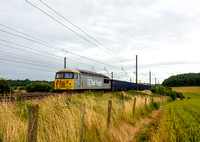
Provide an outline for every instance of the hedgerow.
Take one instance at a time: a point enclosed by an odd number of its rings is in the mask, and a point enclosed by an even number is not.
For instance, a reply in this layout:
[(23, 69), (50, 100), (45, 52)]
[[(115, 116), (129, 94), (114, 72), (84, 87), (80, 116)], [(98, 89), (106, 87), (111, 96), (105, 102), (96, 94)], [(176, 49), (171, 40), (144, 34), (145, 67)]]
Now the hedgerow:
[(176, 100), (177, 98), (184, 99), (185, 97), (182, 93), (174, 91), (171, 91), (173, 90), (169, 87), (159, 86), (158, 87), (154, 87), (150, 88), (151, 92), (156, 94), (169, 96), (173, 99), (171, 100)]
[(50, 84), (45, 82), (36, 82), (32, 83), (26, 86), (25, 89), (27, 92), (49, 92), (53, 90), (53, 85)]

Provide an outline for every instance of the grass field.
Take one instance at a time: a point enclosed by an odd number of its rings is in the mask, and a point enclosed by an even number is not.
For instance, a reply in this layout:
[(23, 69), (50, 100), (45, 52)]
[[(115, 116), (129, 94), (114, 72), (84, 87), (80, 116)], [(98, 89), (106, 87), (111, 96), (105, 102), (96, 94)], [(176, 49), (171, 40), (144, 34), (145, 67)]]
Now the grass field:
[[(200, 87), (175, 87), (177, 88), (173, 88), (173, 90), (183, 92), (183, 94), (187, 99), (186, 100), (182, 100), (176, 101), (168, 105), (164, 112), (157, 130), (154, 134), (152, 140), (158, 142), (169, 142), (167, 141), (174, 142), (174, 141), (181, 142), (190, 142), (188, 141), (195, 142), (199, 142), (200, 140)], [(190, 99), (188, 99), (189, 96)]]
[(186, 87), (172, 87), (173, 91), (182, 92), (182, 93), (187, 92), (200, 92), (200, 86), (190, 86)]
[[(5, 141), (14, 142), (12, 141), (21, 142), (26, 141), (28, 121), (28, 110), (31, 103), (38, 104), (39, 106), (38, 129), (38, 142), (45, 142), (43, 141), (52, 142), (68, 141), (73, 142), (80, 141), (82, 121), (83, 109), (84, 102), (86, 103), (85, 116), (84, 123), (83, 140), (88, 141), (100, 141), (104, 142), (113, 141), (119, 142), (124, 141), (133, 141), (133, 131), (130, 131), (130, 129), (134, 130), (133, 128), (139, 125), (135, 122), (142, 117), (148, 116), (154, 108), (150, 103), (152, 96), (137, 92), (133, 91), (128, 92), (120, 92), (108, 93), (104, 94), (100, 92), (92, 93), (94, 92), (86, 92), (82, 94), (75, 94), (70, 98), (66, 98), (66, 96), (62, 95), (52, 97), (48, 97), (41, 100), (36, 99), (31, 102), (22, 102), (18, 101), (16, 104), (12, 103), (0, 103), (0, 141)], [(108, 100), (112, 100), (111, 122), (110, 133), (107, 132), (107, 114)], [(160, 104), (166, 104), (168, 97), (163, 97), (163, 99), (159, 97), (154, 97), (154, 101)], [(137, 99), (136, 103), (136, 107), (135, 114), (132, 113), (133, 107), (133, 101), (135, 97)], [(148, 98), (147, 102), (147, 106), (145, 106), (145, 100), (146, 96)], [(122, 112), (123, 114), (123, 121), (122, 118)], [(122, 104), (124, 99), (124, 105)], [(14, 110), (20, 110), (18, 111), (12, 111)], [(124, 111), (121, 110), (124, 108)]]

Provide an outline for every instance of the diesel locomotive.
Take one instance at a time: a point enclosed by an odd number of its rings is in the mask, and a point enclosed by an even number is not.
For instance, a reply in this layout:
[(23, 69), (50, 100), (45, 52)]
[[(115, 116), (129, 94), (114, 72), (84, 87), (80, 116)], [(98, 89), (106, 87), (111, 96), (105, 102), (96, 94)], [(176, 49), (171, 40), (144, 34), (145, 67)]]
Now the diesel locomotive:
[[(136, 84), (131, 82), (123, 81), (112, 79), (111, 79), (107, 76), (102, 74), (84, 70), (70, 69), (64, 69), (57, 72), (56, 71), (55, 82), (55, 87), (54, 91), (56, 92), (63, 91), (73, 91), (94, 90), (107, 90), (118, 91), (131, 90), (135, 90), (136, 88)], [(147, 85), (142, 84), (138, 84), (138, 90), (150, 89), (149, 88), (149, 86)]]

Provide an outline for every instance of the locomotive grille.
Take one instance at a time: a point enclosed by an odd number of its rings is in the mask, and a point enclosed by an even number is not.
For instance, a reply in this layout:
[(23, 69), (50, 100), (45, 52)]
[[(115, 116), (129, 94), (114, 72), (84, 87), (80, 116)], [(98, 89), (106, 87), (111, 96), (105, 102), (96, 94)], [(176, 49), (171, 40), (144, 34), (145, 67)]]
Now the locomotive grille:
[(65, 87), (65, 83), (63, 82), (60, 83), (60, 88), (64, 88)]

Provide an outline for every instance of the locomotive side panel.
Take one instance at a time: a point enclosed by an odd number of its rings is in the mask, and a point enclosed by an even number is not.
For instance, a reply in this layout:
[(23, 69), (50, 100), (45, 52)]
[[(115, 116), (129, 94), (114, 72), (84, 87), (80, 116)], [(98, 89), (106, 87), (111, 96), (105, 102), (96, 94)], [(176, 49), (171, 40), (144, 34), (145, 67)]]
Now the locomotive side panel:
[(89, 76), (81, 75), (81, 88), (79, 89), (109, 89), (111, 88), (111, 84), (109, 80), (104, 78), (95, 77), (93, 76)]

